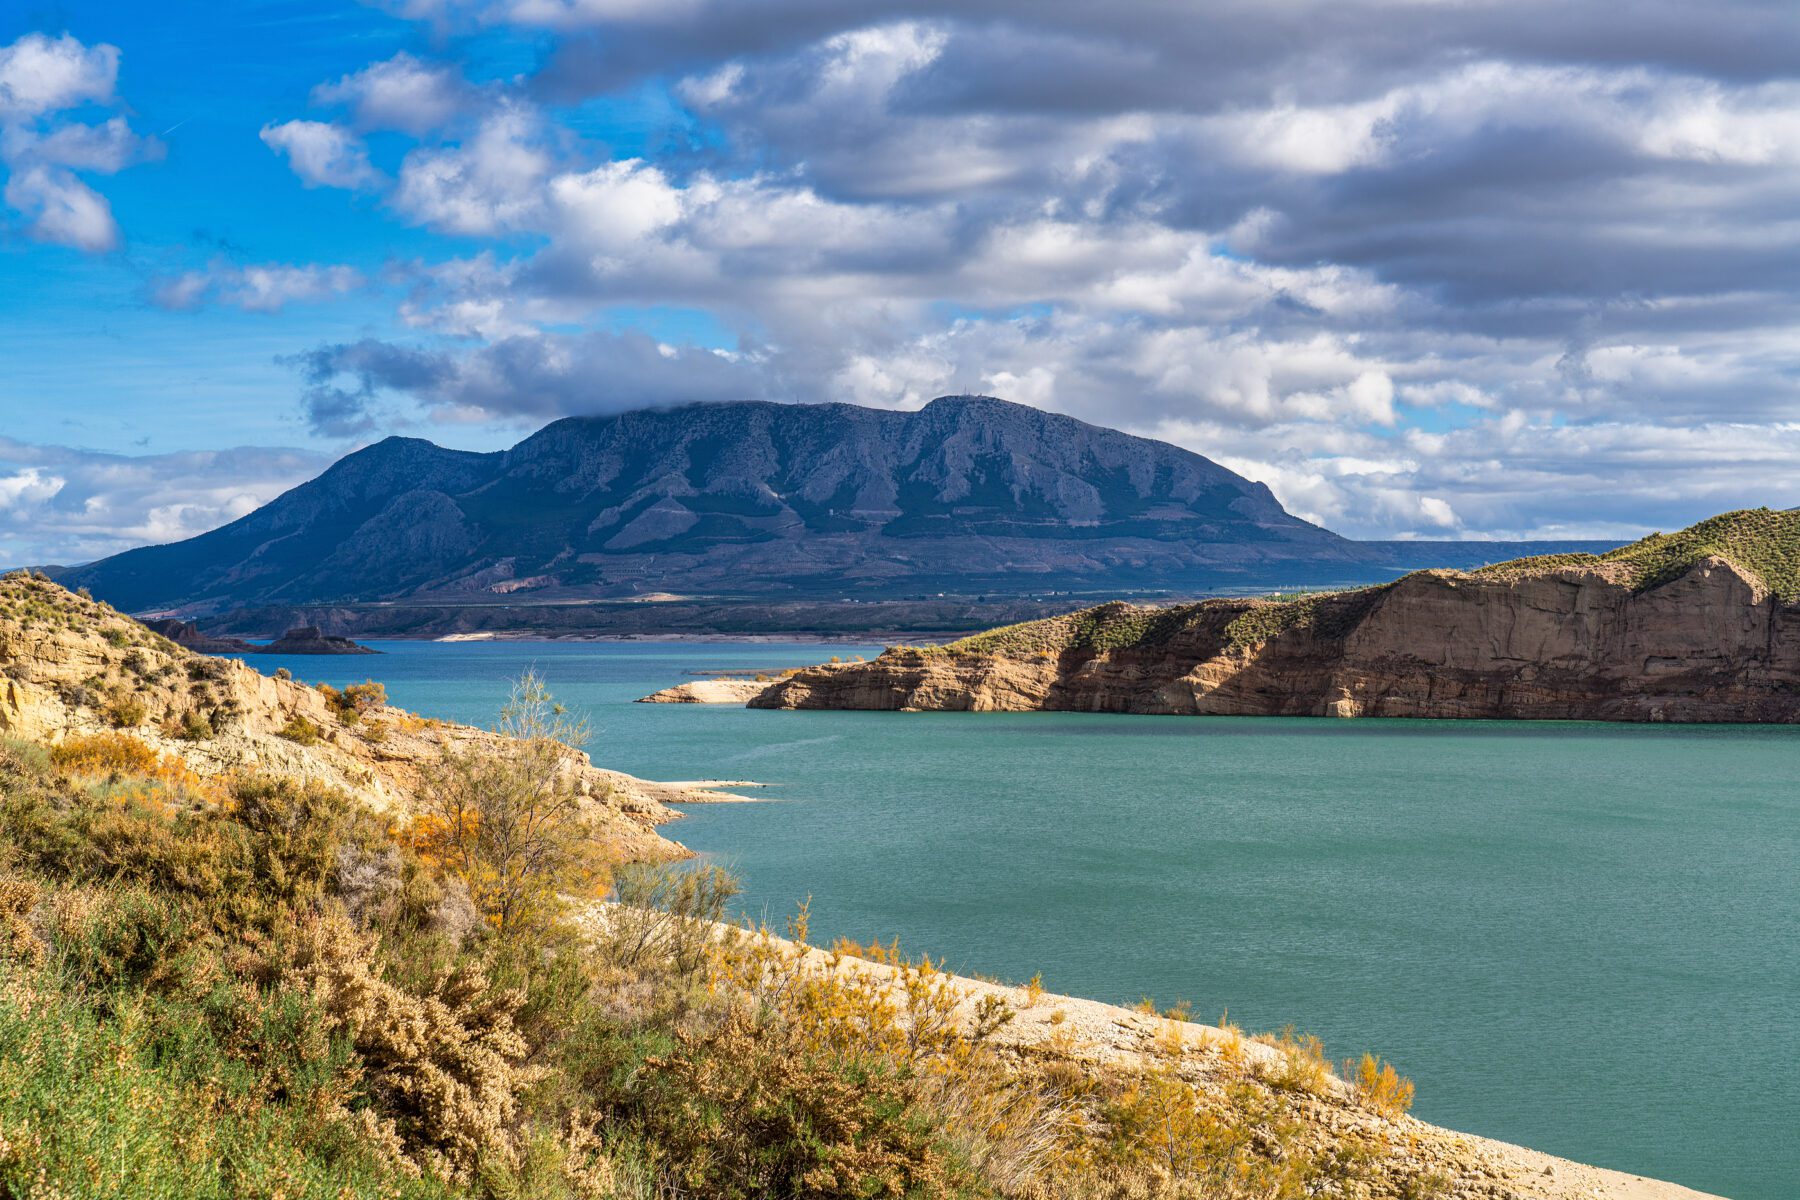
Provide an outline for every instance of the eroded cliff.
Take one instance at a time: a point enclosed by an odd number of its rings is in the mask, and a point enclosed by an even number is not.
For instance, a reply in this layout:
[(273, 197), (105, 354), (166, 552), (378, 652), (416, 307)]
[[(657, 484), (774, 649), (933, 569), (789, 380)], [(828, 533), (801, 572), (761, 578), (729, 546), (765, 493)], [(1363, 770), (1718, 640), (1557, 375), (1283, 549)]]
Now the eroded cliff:
[(1794, 594), (1800, 569), (1800, 515), (1760, 511), (1725, 515), (1674, 535), (1658, 535), (1601, 557), (1574, 555), (1502, 564), (1475, 572), (1427, 571), (1376, 588), (1283, 600), (1217, 600), (1155, 611), (1118, 604), (983, 634), (943, 647), (891, 649), (869, 663), (814, 667), (780, 681), (750, 702), (756, 707), (1010, 711), (1035, 709), (1130, 713), (1757, 722), (1800, 720), (1800, 610)]

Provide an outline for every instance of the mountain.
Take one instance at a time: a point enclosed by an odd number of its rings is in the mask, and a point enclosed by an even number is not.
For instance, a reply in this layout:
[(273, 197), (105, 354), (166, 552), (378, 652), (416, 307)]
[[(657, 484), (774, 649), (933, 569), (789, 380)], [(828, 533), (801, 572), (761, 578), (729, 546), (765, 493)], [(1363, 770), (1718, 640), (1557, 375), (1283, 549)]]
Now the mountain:
[(1377, 587), (1283, 600), (1221, 599), (1157, 609), (1115, 604), (990, 631), (946, 646), (891, 649), (870, 662), (814, 667), (781, 680), (749, 701), (753, 707), (1091, 712), (1706, 722), (1800, 722), (1800, 514), (1762, 509), (1723, 514), (1675, 534), (1658, 534), (1605, 554), (1560, 554), (1496, 564), (1471, 572), (1426, 570)]
[(907, 413), (833, 404), (727, 403), (559, 420), (507, 451), (484, 454), (448, 450), (418, 439), (392, 438), (366, 448), (238, 521), (185, 542), (130, 551), (57, 576), (129, 611), (204, 614), (245, 607), (379, 601), (474, 603), (509, 597), (530, 602), (626, 599), (659, 595), (877, 597), (911, 594), (1211, 587), (1275, 569), (1339, 573), (1376, 557), (1372, 551), (1286, 513), (1267, 488), (1187, 450), (988, 397), (955, 396)]

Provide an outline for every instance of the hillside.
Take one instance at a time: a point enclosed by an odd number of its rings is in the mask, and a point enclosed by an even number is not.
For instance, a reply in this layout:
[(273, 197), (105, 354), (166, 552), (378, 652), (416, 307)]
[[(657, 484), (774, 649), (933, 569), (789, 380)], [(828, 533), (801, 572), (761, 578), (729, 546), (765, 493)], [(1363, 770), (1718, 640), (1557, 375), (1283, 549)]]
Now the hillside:
[[(17, 572), (0, 577), (0, 735), (47, 743), (97, 735), (125, 734), (154, 754), (168, 756), (199, 779), (219, 779), (265, 771), (340, 789), (374, 811), (406, 814), (415, 808), (423, 771), (445, 751), (478, 752), (501, 745), (503, 740), (486, 730), (426, 720), (388, 705), (376, 692), (346, 703), (343, 696), (184, 648), (102, 603), (78, 596), (41, 577)], [(604, 835), (631, 858), (680, 858), (687, 852), (653, 831), (677, 815), (667, 804), (710, 797), (594, 767), (580, 752), (569, 751), (565, 764)]]
[(370, 446), (236, 522), (178, 544), (134, 550), (58, 575), (129, 612), (203, 614), (244, 607), (360, 601), (536, 603), (677, 594), (856, 597), (997, 591), (1010, 596), (1049, 588), (1196, 586), (1278, 563), (1341, 571), (1372, 556), (1357, 545), (1287, 514), (1266, 488), (1186, 450), (988, 397), (944, 397), (915, 412), (743, 402), (559, 420), (507, 451), (474, 455), (397, 437)]
[(1723, 514), (1675, 534), (1657, 534), (1604, 554), (1563, 554), (1509, 561), (1471, 572), (1423, 571), (1377, 587), (1263, 600), (1218, 600), (1159, 609), (1116, 604), (1001, 628), (938, 647), (892, 649), (870, 663), (815, 667), (772, 686), (750, 703), (762, 707), (1063, 710), (1162, 713), (1772, 722), (1800, 719), (1800, 516), (1766, 509)]

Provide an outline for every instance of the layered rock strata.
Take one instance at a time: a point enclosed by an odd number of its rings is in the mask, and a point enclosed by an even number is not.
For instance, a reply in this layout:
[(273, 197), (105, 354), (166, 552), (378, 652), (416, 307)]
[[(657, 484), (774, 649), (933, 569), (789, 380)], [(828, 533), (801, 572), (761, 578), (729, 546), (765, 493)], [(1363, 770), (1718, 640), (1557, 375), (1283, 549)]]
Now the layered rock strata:
[(1118, 605), (990, 633), (944, 647), (891, 649), (869, 663), (816, 666), (777, 682), (749, 702), (763, 708), (1008, 711), (1047, 710), (1125, 713), (1704, 722), (1789, 722), (1800, 719), (1800, 607), (1783, 601), (1757, 575), (1710, 554), (1648, 590), (1622, 563), (1598, 560), (1519, 573), (1420, 572), (1383, 587), (1289, 601), (1221, 600), (1157, 611)]

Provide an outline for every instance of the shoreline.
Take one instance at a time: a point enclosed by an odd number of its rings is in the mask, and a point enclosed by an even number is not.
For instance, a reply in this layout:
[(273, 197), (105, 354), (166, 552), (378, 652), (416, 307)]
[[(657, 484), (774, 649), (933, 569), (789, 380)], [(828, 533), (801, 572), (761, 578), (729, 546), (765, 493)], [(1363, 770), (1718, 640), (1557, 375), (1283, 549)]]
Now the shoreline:
[[(367, 637), (358, 640), (369, 642), (395, 641), (458, 644), (490, 642), (637, 642), (661, 644), (696, 644), (892, 645), (894, 640), (919, 639), (920, 635), (890, 631), (851, 635), (799, 633), (761, 634), (712, 634), (690, 633), (636, 634), (561, 634), (526, 631), (484, 631), (476, 634), (454, 634), (435, 637), (407, 637), (403, 636)], [(969, 635), (960, 633), (933, 633), (922, 641), (914, 640), (906, 644), (935, 644), (940, 639), (947, 641)]]

